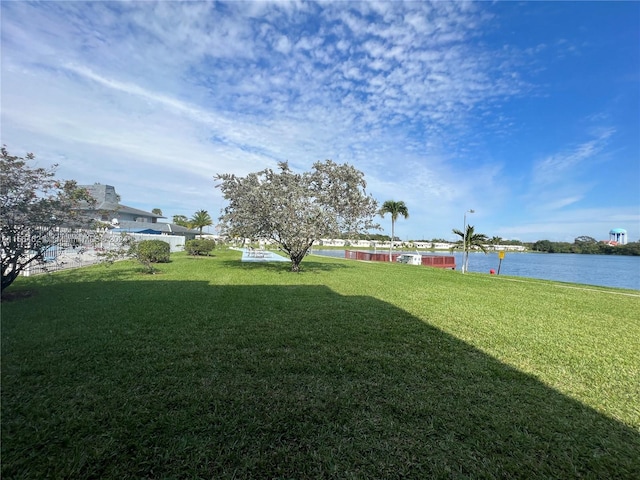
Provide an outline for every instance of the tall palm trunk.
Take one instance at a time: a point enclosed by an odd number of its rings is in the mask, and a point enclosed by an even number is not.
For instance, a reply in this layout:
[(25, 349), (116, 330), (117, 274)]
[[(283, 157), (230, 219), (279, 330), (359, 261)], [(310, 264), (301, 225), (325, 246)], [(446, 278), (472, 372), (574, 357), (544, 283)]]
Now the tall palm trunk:
[(385, 202), (379, 212), (379, 213), (383, 218), (386, 213), (391, 213), (392, 227), (392, 232), (390, 241), (389, 256), (389, 260), (391, 263), (392, 259), (393, 244), (395, 237), (395, 222), (397, 219), (399, 214), (404, 216), (405, 218), (409, 218), (409, 213), (403, 201), (398, 202), (391, 200)]
[(469, 239), (466, 239), (467, 246), (466, 244), (465, 249), (464, 268), (464, 272), (467, 272), (468, 270), (469, 256), (469, 251), (470, 247), (469, 243)]
[(392, 256), (393, 244), (395, 236), (394, 233), (395, 221), (392, 217), (392, 232), (390, 245), (389, 254), (389, 262), (392, 262)]

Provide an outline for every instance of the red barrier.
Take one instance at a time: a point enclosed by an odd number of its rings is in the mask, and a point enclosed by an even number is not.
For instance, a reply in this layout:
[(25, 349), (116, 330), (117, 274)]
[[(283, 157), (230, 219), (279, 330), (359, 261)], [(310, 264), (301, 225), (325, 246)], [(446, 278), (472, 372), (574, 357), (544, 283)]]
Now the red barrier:
[(453, 256), (422, 256), (422, 265), (438, 268), (454, 269), (456, 268), (455, 257)]
[[(438, 268), (450, 269), (455, 270), (456, 265), (454, 256), (430, 255), (432, 256), (422, 255), (422, 265)], [(360, 251), (345, 250), (345, 258), (349, 259), (365, 261), (374, 261), (389, 262), (389, 253), (376, 253)], [(398, 257), (403, 253), (392, 253), (392, 262), (396, 262)]]

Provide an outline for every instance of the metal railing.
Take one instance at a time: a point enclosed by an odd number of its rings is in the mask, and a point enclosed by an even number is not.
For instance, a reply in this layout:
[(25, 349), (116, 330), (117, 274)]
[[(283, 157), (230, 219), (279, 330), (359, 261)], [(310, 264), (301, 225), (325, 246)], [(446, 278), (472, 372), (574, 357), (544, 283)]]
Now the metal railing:
[[(46, 242), (52, 245), (45, 251), (43, 259), (32, 262), (21, 272), (22, 276), (28, 276), (87, 266), (97, 264), (104, 260), (105, 253), (121, 249), (123, 242), (123, 234), (117, 233), (113, 234), (107, 231), (84, 229), (73, 229), (61, 227), (47, 234)], [(172, 252), (184, 250), (185, 237), (179, 236), (158, 235), (127, 233), (135, 241), (158, 239), (169, 243)]]

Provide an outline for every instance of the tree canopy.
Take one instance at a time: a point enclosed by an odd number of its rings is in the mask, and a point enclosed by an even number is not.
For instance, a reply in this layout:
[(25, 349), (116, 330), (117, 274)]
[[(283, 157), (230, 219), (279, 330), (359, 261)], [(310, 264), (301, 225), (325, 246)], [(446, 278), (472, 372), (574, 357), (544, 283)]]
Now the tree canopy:
[(574, 243), (564, 242), (556, 242), (548, 240), (539, 240), (530, 245), (533, 251), (552, 253), (600, 254), (611, 255), (621, 255), (640, 256), (640, 242), (631, 242), (625, 245), (611, 245), (606, 242), (599, 242), (592, 237), (588, 236), (581, 236), (574, 239)]
[(209, 226), (213, 224), (212, 219), (206, 210), (200, 210), (195, 212), (189, 222), (190, 228), (198, 228), (201, 235), (204, 227)]
[(184, 215), (175, 215), (172, 217), (172, 221), (174, 224), (182, 226), (186, 228), (190, 228), (190, 223), (188, 218)]
[(486, 244), (490, 242), (486, 234), (476, 233), (473, 225), (466, 225), (466, 232), (456, 229), (451, 230), (461, 238), (453, 248), (459, 249), (463, 249), (463, 259), (462, 272), (468, 271), (468, 254), (471, 249), (478, 249), (487, 254), (487, 249)]
[(13, 283), (20, 273), (32, 263), (44, 260), (45, 252), (57, 242), (57, 228), (87, 226), (90, 220), (82, 216), (78, 207), (96, 204), (94, 200), (85, 189), (78, 188), (75, 181), (62, 181), (54, 178), (57, 165), (47, 168), (29, 166), (36, 157), (29, 152), (25, 157), (10, 155), (4, 145), (1, 150), (0, 171), (2, 182), (0, 189), (0, 214), (2, 273), (1, 288), (2, 292)]
[(500, 245), (503, 241), (502, 237), (498, 236), (494, 236), (489, 239), (489, 243), (492, 245)]
[(354, 236), (373, 228), (379, 228), (372, 220), (377, 211), (377, 203), (374, 198), (366, 193), (366, 184), (363, 173), (348, 164), (339, 165), (331, 160), (314, 163), (311, 171), (302, 173), (292, 171), (287, 162), (278, 162), (278, 170), (267, 169), (240, 177), (233, 174), (220, 174), (215, 177), (224, 197), (229, 203), (220, 219), (225, 232), (228, 236), (257, 239), (268, 239), (277, 243), (291, 257), (291, 271), (298, 271), (302, 260), (315, 241), (325, 236), (334, 237), (344, 233)]

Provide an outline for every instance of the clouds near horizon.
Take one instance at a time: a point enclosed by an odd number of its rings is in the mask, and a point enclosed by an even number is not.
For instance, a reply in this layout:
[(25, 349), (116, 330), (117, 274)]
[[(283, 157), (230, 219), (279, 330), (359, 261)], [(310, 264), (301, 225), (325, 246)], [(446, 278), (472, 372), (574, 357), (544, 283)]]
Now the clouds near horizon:
[[(2, 2), (2, 140), (14, 154), (32, 150), (40, 159), (60, 162), (60, 173), (84, 183), (113, 183), (126, 204), (148, 209), (158, 207), (172, 215), (207, 209), (215, 215), (223, 203), (212, 179), (216, 173), (231, 172), (242, 175), (288, 160), (295, 169), (308, 169), (313, 162), (326, 158), (351, 163), (365, 173), (370, 190), (380, 202), (393, 198), (406, 201), (412, 218), (399, 227), (401, 237), (448, 237), (466, 209), (475, 208), (477, 229), (490, 235), (535, 240), (552, 236), (557, 240), (584, 235), (603, 237), (611, 227), (624, 227), (640, 239), (640, 197), (632, 192), (609, 198), (603, 197), (604, 185), (640, 177), (638, 141), (629, 131), (638, 126), (638, 79), (639, 57), (632, 48), (624, 61), (606, 53), (639, 33), (628, 16), (637, 6), (611, 7), (616, 23), (594, 34), (597, 22), (580, 15), (580, 25), (521, 35), (511, 29), (525, 18), (569, 18), (575, 7), (525, 4), (520, 7), (470, 2), (289, 2)], [(579, 219), (597, 205), (603, 219), (566, 224), (567, 213)], [(572, 65), (584, 83), (566, 75)], [(589, 98), (587, 91), (606, 92)], [(603, 77), (603, 61), (611, 73)]]

